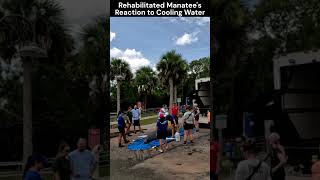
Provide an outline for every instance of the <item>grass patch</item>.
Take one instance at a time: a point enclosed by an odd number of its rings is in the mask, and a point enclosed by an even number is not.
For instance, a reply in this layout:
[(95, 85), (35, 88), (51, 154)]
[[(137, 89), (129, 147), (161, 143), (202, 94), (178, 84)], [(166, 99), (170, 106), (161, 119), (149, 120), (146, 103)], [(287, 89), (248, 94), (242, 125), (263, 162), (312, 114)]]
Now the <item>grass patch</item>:
[[(156, 123), (157, 119), (155, 117), (151, 117), (146, 119), (140, 120), (140, 124), (141, 126), (146, 125), (147, 125), (151, 124)], [(114, 129), (118, 128), (117, 124), (114, 124), (112, 129)], [(131, 128), (133, 125), (132, 123)]]
[[(156, 112), (142, 112), (141, 117), (144, 118), (150, 116), (154, 116), (159, 114)], [(117, 117), (115, 116), (110, 116), (110, 121), (112, 122), (117, 121)], [(124, 116), (125, 120), (127, 120), (127, 116), (126, 115)]]
[(154, 117), (150, 117), (152, 118), (148, 118), (140, 121), (141, 125), (147, 125), (151, 124), (156, 123), (157, 119)]

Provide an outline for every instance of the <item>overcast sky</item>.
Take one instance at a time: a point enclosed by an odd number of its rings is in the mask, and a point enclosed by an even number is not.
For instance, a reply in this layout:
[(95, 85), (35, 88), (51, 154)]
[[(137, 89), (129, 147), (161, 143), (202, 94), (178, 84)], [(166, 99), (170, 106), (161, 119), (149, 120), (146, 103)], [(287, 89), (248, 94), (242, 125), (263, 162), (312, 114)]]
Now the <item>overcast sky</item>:
[(67, 25), (70, 29), (76, 41), (77, 46), (79, 45), (78, 36), (82, 27), (91, 22), (95, 17), (102, 16), (106, 16), (107, 12), (108, 9), (109, 11), (109, 1), (105, 0), (57, 0), (62, 6), (64, 9), (66, 23)]

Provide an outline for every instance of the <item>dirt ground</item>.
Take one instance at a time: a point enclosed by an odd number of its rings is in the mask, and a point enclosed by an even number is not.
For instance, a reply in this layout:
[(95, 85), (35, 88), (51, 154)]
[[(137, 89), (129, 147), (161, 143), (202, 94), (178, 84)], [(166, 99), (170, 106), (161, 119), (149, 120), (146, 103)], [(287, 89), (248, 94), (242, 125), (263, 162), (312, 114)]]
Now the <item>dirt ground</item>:
[[(147, 180), (151, 179), (156, 180), (187, 180), (210, 179), (209, 168), (210, 156), (209, 141), (210, 133), (209, 129), (200, 129), (200, 132), (194, 134), (195, 143), (192, 146), (191, 144), (183, 145), (183, 142), (173, 142), (169, 143), (169, 149), (163, 153), (159, 153), (156, 149), (151, 150), (150, 155), (146, 152), (136, 152), (128, 150), (127, 146), (122, 148), (118, 148), (118, 138), (112, 138), (110, 143), (111, 147), (110, 155), (111, 163), (111, 180), (122, 180), (126, 179), (139, 180)], [(155, 130), (155, 123), (150, 125), (144, 126), (145, 132)], [(129, 137), (130, 140), (136, 139), (139, 134), (138, 132), (136, 135)], [(136, 153), (144, 156), (145, 159), (137, 158)]]

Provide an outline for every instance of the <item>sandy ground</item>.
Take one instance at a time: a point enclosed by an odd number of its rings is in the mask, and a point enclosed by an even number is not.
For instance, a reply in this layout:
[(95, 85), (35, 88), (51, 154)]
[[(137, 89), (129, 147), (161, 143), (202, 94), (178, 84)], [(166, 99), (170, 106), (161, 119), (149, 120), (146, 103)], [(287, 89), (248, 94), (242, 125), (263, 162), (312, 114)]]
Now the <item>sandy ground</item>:
[[(313, 178), (309, 177), (298, 177), (292, 176), (288, 176), (287, 175), (286, 180), (310, 180)], [(228, 177), (230, 178), (223, 178), (223, 180), (234, 180), (234, 178), (232, 177)]]
[[(210, 179), (209, 170), (209, 163), (210, 159), (209, 148), (209, 140), (210, 133), (209, 129), (200, 129), (200, 132), (194, 134), (195, 143), (193, 145), (189, 144), (185, 145), (181, 142), (173, 142), (169, 143), (169, 149), (163, 153), (160, 153), (154, 149), (148, 154), (147, 152), (143, 152), (144, 160), (137, 158), (134, 151), (129, 151), (127, 147), (119, 148), (118, 145), (118, 138), (113, 138), (110, 140), (111, 148), (110, 154), (111, 164), (111, 180), (122, 180), (126, 179), (137, 180), (174, 180), (189, 180)], [(145, 132), (155, 130), (155, 123), (150, 125), (144, 126)], [(129, 137), (130, 140), (136, 139), (139, 134), (138, 132), (136, 135)]]

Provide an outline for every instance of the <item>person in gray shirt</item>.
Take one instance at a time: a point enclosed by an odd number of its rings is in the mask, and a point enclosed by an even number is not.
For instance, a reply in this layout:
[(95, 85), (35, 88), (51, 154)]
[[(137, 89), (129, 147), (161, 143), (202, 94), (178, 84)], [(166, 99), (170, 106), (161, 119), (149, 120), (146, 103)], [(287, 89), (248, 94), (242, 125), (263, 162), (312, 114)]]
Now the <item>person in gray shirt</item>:
[(255, 144), (248, 144), (243, 147), (246, 159), (246, 160), (241, 161), (238, 165), (237, 170), (236, 168), (235, 180), (271, 180), (270, 169), (270, 167), (264, 162), (260, 160), (255, 156), (258, 152)]
[(92, 177), (97, 165), (96, 160), (93, 153), (90, 151), (86, 149), (87, 143), (86, 139), (80, 138), (78, 141), (77, 145), (77, 149), (73, 151), (69, 154), (69, 158), (71, 167), (71, 180), (92, 180)]

